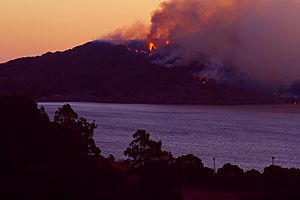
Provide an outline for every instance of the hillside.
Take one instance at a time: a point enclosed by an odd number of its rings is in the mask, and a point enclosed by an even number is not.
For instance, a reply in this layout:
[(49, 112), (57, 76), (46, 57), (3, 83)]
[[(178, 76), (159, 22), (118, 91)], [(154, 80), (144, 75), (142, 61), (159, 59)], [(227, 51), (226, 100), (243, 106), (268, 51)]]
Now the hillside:
[(63, 52), (47, 53), (41, 56), (17, 59), (0, 65), (0, 94), (7, 94), (18, 93), (30, 96), (40, 101), (83, 101), (106, 102), (143, 103), (167, 103), (174, 104), (178, 103), (195, 104), (235, 104), (258, 103), (281, 103), (280, 99), (269, 94), (265, 94), (255, 89), (248, 89), (232, 85), (217, 84), (212, 81), (207, 84), (194, 80), (192, 67), (177, 67), (169, 68), (151, 64), (145, 54), (139, 54), (121, 45), (115, 45), (103, 42), (91, 42)]

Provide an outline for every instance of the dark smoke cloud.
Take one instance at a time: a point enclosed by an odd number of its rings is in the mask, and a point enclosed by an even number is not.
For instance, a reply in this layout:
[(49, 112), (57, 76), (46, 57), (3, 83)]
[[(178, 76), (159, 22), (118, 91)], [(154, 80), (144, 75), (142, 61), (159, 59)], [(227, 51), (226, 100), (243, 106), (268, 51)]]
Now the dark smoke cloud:
[(300, 0), (172, 0), (161, 4), (160, 8), (153, 13), (152, 20), (152, 24), (148, 36), (150, 38), (155, 38), (170, 39), (175, 46), (172, 50), (169, 46), (167, 51), (162, 49), (158, 52), (164, 55), (154, 61), (162, 64), (167, 63), (171, 60), (180, 57), (180, 62), (176, 61), (176, 65), (181, 64), (188, 64), (195, 61), (207, 63), (212, 66), (209, 73), (215, 73), (226, 65), (234, 66), (241, 72), (246, 74), (252, 78), (262, 81), (280, 81), (283, 83), (289, 83), (300, 78)]

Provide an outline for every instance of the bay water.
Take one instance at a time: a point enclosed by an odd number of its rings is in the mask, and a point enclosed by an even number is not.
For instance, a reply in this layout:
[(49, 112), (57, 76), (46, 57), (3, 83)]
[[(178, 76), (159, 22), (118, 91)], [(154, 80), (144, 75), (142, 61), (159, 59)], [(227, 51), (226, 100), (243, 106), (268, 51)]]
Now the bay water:
[[(91, 121), (95, 120), (98, 125), (94, 135), (95, 142), (100, 147), (102, 154), (106, 156), (112, 154), (118, 159), (126, 159), (123, 154), (132, 139), (132, 135), (139, 129), (147, 130), (151, 135), (151, 138), (155, 140), (161, 140), (163, 145), (164, 150), (171, 151), (174, 156), (177, 156), (191, 153), (201, 158), (207, 167), (213, 167), (213, 158), (215, 158), (217, 169), (227, 163), (237, 164), (245, 170), (254, 168), (261, 171), (267, 166), (272, 164), (272, 157), (275, 157), (275, 164), (285, 167), (291, 167), (300, 168), (300, 105), (259, 105), (217, 106), (195, 105), (155, 105), (133, 104), (118, 104), (70, 102), (70, 104), (77, 113)], [(52, 119), (55, 111), (65, 103), (61, 102), (38, 103), (44, 107)]]

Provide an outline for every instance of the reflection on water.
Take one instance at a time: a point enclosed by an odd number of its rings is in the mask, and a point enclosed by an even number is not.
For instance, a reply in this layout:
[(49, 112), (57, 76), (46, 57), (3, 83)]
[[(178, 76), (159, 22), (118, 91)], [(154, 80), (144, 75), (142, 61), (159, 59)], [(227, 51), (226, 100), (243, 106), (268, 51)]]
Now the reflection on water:
[[(95, 120), (99, 126), (95, 132), (94, 138), (97, 144), (101, 149), (104, 155), (112, 154), (119, 158), (123, 158), (123, 152), (126, 148), (132, 139), (132, 134), (138, 129), (144, 129), (151, 133), (152, 138), (156, 140), (162, 140), (163, 144), (163, 149), (170, 151), (175, 155), (179, 155), (192, 153), (200, 157), (208, 167), (212, 167), (214, 156), (216, 159), (217, 168), (229, 162), (240, 166), (245, 169), (254, 168), (262, 170), (264, 166), (271, 164), (274, 155), (276, 164), (286, 167), (296, 167), (300, 168), (300, 105), (276, 105), (224, 106), (206, 106), (164, 105), (109, 104), (95, 103), (70, 103), (78, 114), (85, 117), (90, 120)], [(64, 103), (39, 103), (45, 107), (47, 112), (52, 116), (54, 111)]]

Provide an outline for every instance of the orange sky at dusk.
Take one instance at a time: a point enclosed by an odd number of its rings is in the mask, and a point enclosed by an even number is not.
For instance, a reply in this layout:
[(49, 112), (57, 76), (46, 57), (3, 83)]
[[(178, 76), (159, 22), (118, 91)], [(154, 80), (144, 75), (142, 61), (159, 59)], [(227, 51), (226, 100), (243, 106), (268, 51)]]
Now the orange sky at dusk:
[(39, 55), (48, 51), (53, 51), (64, 50), (97, 38), (103, 34), (111, 32), (117, 28), (129, 25), (137, 21), (149, 22), (152, 11), (156, 9), (162, 0), (41, 0), (0, 0), (0, 63), (19, 57), (28, 56)]

